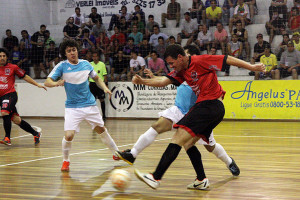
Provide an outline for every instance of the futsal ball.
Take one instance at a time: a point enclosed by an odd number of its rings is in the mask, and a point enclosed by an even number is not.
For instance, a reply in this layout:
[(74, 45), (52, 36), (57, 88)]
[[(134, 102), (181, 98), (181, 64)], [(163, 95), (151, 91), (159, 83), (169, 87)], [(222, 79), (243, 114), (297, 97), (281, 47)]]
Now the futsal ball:
[(128, 171), (120, 169), (116, 169), (111, 172), (110, 179), (114, 188), (116, 188), (118, 190), (123, 191), (129, 187), (131, 179), (130, 177), (130, 173)]

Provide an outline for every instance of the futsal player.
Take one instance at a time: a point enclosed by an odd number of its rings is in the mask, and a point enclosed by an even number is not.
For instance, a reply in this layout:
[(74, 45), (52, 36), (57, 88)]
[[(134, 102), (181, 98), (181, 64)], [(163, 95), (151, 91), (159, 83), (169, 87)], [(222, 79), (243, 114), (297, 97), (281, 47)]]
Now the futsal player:
[(85, 60), (78, 59), (78, 47), (76, 41), (70, 40), (65, 40), (61, 45), (60, 50), (60, 54), (65, 61), (59, 62), (49, 75), (45, 82), (45, 86), (52, 87), (64, 86), (67, 97), (65, 104), (65, 123), (64, 125), (65, 135), (62, 141), (63, 161), (61, 171), (69, 171), (70, 160), (69, 155), (72, 145), (73, 139), (76, 133), (79, 133), (80, 129), (79, 123), (85, 119), (91, 125), (93, 130), (99, 134), (102, 141), (113, 153), (113, 160), (120, 160), (114, 153), (118, 149), (114, 141), (106, 129), (98, 108), (96, 105), (96, 100), (89, 89), (88, 77), (92, 78), (98, 86), (102, 88), (104, 92), (109, 94), (111, 97), (111, 92), (104, 83), (98, 76), (89, 62)]

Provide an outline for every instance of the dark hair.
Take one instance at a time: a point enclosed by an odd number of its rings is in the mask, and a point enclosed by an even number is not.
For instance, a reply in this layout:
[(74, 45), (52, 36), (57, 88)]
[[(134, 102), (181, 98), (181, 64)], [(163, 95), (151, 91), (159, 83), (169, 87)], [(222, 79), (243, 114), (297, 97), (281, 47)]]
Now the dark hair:
[(130, 37), (126, 40), (128, 41), (130, 40), (134, 41), (134, 38)]
[(97, 8), (96, 7), (92, 7), (91, 9), (95, 9), (97, 12)]
[(284, 34), (282, 35), (283, 37), (286, 36), (289, 38), (289, 34)]
[(80, 11), (80, 9), (81, 8), (77, 7), (76, 6), (75, 11), (78, 10)]
[(2, 52), (6, 54), (7, 58), (9, 58), (9, 52), (4, 48), (0, 48), (0, 53), (2, 53)]
[(157, 55), (158, 57), (158, 55), (157, 51), (153, 50), (149, 53), (152, 54), (153, 53)]
[(131, 53), (135, 53), (137, 55), (138, 54), (137, 50), (132, 50)]
[(180, 45), (174, 44), (173, 45), (169, 45), (166, 49), (164, 56), (165, 59), (169, 57), (174, 58), (172, 59), (177, 59), (179, 54), (183, 56), (185, 56), (185, 54), (184, 50)]
[(140, 7), (141, 6), (137, 5), (135, 6), (134, 7), (134, 8), (138, 7), (139, 9)]
[(125, 16), (121, 16), (120, 19), (126, 19)]
[(45, 33), (49, 33), (50, 35), (50, 31), (49, 30), (45, 30), (44, 34)]
[(23, 30), (22, 29), (21, 34), (24, 33), (28, 34), (28, 31), (27, 30)]
[(297, 7), (293, 7), (292, 6), (291, 11), (296, 10), (298, 16), (299, 12), (299, 9)]
[(169, 40), (172, 39), (176, 40), (174, 36), (173, 35), (169, 37)]
[(185, 51), (186, 49), (190, 55), (200, 55), (200, 49), (195, 45), (185, 45), (187, 46), (183, 47)]
[(98, 57), (100, 57), (99, 51), (92, 51), (92, 55), (95, 54), (97, 54)]
[(41, 26), (40, 24), (40, 28), (41, 28), (45, 27), (46, 29), (46, 25), (42, 24)]
[(10, 31), (12, 30), (8, 29), (7, 28), (6, 32), (10, 32), (8, 31), (12, 32)]
[(153, 25), (153, 30), (155, 27), (158, 28), (159, 31), (160, 29), (158, 25)]
[(123, 5), (121, 8), (121, 11), (124, 7), (125, 8), (127, 12), (127, 7)]
[(185, 12), (184, 15), (186, 15), (190, 16), (190, 12)]
[(55, 45), (55, 42), (54, 41), (50, 41), (49, 44), (50, 46), (51, 44)]
[(161, 35), (160, 37), (159, 35), (158, 40), (162, 39), (164, 42), (164, 39)]
[(90, 33), (91, 32), (87, 29), (83, 29), (82, 32), (82, 34), (86, 33)]
[(63, 59), (67, 59), (66, 54), (65, 52), (68, 47), (76, 47), (77, 51), (79, 49), (78, 45), (75, 40), (66, 40), (62, 42), (60, 46), (60, 53)]
[(136, 16), (135, 15), (132, 19), (132, 21), (137, 20), (138, 20), (138, 17)]
[(153, 18), (154, 20), (154, 16), (153, 15), (149, 15), (148, 18), (149, 20), (149, 18)]

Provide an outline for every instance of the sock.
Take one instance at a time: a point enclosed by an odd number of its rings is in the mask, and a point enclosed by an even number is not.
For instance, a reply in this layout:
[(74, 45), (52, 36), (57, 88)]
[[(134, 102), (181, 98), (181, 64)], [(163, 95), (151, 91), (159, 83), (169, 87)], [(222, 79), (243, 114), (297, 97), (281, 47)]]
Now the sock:
[(33, 136), (37, 136), (38, 134), (38, 132), (33, 129), (30, 124), (23, 120), (22, 120), (19, 126), (21, 128), (27, 132), (31, 133)]
[(229, 157), (224, 148), (220, 144), (216, 143), (215, 146), (214, 150), (212, 152), (213, 154), (227, 165), (227, 167), (232, 163), (232, 159)]
[(190, 159), (195, 171), (196, 171), (197, 177), (198, 180), (201, 181), (206, 177), (203, 166), (201, 157), (201, 153), (199, 151), (196, 146), (192, 146), (194, 147), (189, 148), (186, 152), (188, 155)]
[(106, 128), (105, 127), (105, 131), (104, 132), (100, 134), (101, 141), (110, 149), (113, 154), (114, 155), (115, 155), (115, 151), (118, 151), (119, 150), (117, 146), (112, 138), (108, 132)]
[(172, 143), (170, 143), (162, 156), (162, 157), (154, 173), (153, 174), (154, 179), (157, 180), (161, 180), (162, 177), (166, 171), (172, 163), (177, 157), (182, 147), (176, 144)]
[(63, 157), (63, 161), (70, 161), (69, 157), (69, 153), (71, 149), (72, 145), (72, 141), (69, 141), (65, 140), (65, 137), (63, 137), (62, 142), (62, 147)]
[(106, 118), (105, 111), (105, 101), (99, 103), (101, 103), (101, 106), (103, 118)]
[(10, 115), (5, 115), (4, 117), (3, 115), (3, 120), (4, 126), (3, 124), (5, 131), (5, 137), (6, 137), (10, 138), (11, 132), (11, 125), (12, 127), (11, 119)]
[(145, 132), (145, 133), (141, 135), (131, 150), (131, 154), (132, 154), (134, 158), (136, 158), (138, 154), (144, 150), (147, 147), (153, 143), (158, 134), (156, 130), (151, 127)]

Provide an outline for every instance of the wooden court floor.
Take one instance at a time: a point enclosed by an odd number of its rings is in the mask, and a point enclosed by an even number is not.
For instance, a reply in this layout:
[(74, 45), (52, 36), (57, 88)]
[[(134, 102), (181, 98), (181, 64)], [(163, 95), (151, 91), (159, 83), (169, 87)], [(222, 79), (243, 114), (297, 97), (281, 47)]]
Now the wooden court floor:
[[(63, 119), (25, 119), (33, 125), (42, 128), (43, 133), (40, 145), (36, 148), (33, 143), (33, 137), (16, 126), (12, 126), (12, 146), (0, 145), (0, 199), (133, 199), (205, 199), (237, 200), (241, 199), (258, 200), (270, 199), (275, 200), (300, 200), (300, 122), (250, 122), (224, 121), (214, 130), (215, 138), (226, 150), (228, 154), (234, 158), (241, 170), (239, 178), (233, 178), (225, 165), (212, 154), (207, 152), (204, 147), (199, 146), (202, 156), (206, 174), (211, 184), (209, 191), (201, 191), (187, 190), (186, 185), (192, 182), (196, 176), (189, 159), (183, 149), (176, 160), (171, 166), (165, 175), (158, 190), (152, 190), (134, 176), (133, 171), (135, 167), (144, 172), (153, 172), (161, 156), (169, 142), (173, 132), (169, 132), (158, 136), (157, 141), (143, 151), (137, 159), (133, 167), (122, 161), (113, 161), (111, 153), (101, 142), (96, 134), (92, 132), (88, 124), (84, 122), (81, 126), (81, 132), (76, 136), (72, 147), (70, 173), (61, 173), (60, 168), (62, 163), (61, 148), (61, 142), (63, 135)], [(140, 135), (149, 127), (154, 120), (115, 120), (109, 119), (105, 124), (121, 150), (131, 148)], [(117, 168), (122, 168), (129, 171), (132, 177), (131, 186), (123, 193), (117, 191), (112, 187), (108, 178), (111, 171)], [(0, 137), (2, 138), (5, 132), (1, 126)]]

